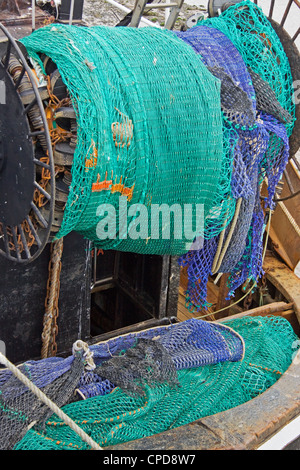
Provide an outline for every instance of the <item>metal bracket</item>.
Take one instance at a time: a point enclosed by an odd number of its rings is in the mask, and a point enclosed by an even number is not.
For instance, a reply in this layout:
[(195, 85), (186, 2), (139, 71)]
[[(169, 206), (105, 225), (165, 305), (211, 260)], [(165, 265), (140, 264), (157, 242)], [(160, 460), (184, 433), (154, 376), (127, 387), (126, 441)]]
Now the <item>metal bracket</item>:
[(134, 8), (132, 17), (131, 21), (129, 25), (131, 27), (138, 27), (140, 23), (143, 14), (145, 10), (154, 9), (170, 9), (170, 11), (164, 26), (165, 29), (171, 29), (173, 28), (179, 14), (182, 6), (185, 0), (176, 0), (172, 2), (168, 3), (147, 3), (148, 0), (137, 0)]

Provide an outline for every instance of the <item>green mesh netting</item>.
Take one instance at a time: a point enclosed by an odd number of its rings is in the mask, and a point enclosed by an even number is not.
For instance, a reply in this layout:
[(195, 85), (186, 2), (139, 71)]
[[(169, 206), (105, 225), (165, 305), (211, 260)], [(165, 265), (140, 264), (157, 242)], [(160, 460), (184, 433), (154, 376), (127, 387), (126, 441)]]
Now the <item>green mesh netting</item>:
[[(72, 99), (77, 118), (78, 140), (72, 167), (72, 182), (61, 228), (57, 239), (74, 230), (95, 241), (101, 248), (153, 254), (178, 254), (186, 252), (194, 236), (188, 238), (184, 232), (179, 240), (174, 237), (173, 204), (184, 214), (184, 204), (193, 204), (193, 212), (186, 215), (190, 222), (188, 227), (196, 228), (195, 204), (204, 204), (204, 217), (210, 214), (210, 237), (220, 232), (225, 219), (229, 222), (234, 209), (234, 201), (227, 200), (228, 178), (224, 178), (224, 169), (230, 169), (233, 153), (227, 130), (223, 131), (224, 124), (220, 104), (220, 82), (205, 67), (190, 47), (169, 31), (152, 28), (124, 28), (96, 27), (86, 28), (74, 26), (56, 25), (42, 28), (22, 40), (30, 55), (36, 58), (38, 53), (44, 53), (56, 63)], [(170, 227), (161, 220), (159, 228), (151, 226), (153, 208), (166, 203), (171, 210)], [(117, 237), (99, 242), (99, 221)], [(112, 204), (113, 212), (98, 209), (100, 204)], [(152, 209), (145, 213), (141, 206)], [(124, 222), (127, 208), (128, 224)], [(201, 227), (197, 233), (204, 235)], [(120, 205), (120, 195), (124, 204)]]
[[(281, 317), (273, 316), (269, 317), (246, 317), (229, 321), (225, 323), (242, 336), (245, 343), (245, 358), (239, 362), (227, 362), (188, 369), (178, 370), (179, 387), (163, 384), (146, 388), (146, 396), (132, 396), (117, 388), (107, 395), (94, 397), (65, 405), (62, 409), (97, 442), (103, 447), (148, 436), (192, 422), (203, 417), (227, 410), (243, 403), (259, 395), (276, 382), (291, 364), (293, 356), (299, 347), (299, 342), (289, 322)], [(89, 448), (75, 433), (56, 416), (52, 415), (43, 429), (30, 429), (22, 440), (15, 446), (15, 450), (83, 450)]]
[(293, 129), (295, 117), (295, 105), (293, 99), (292, 85), (293, 81), (289, 62), (280, 40), (267, 17), (263, 12), (261, 8), (249, 0), (246, 0), (230, 7), (222, 13), (219, 17), (210, 18), (198, 23), (218, 29), (224, 33), (233, 43), (239, 51), (248, 69), (256, 74), (269, 85), (274, 92), (277, 99), (285, 111), (292, 116), (293, 120), (286, 119), (286, 128), (289, 136)]

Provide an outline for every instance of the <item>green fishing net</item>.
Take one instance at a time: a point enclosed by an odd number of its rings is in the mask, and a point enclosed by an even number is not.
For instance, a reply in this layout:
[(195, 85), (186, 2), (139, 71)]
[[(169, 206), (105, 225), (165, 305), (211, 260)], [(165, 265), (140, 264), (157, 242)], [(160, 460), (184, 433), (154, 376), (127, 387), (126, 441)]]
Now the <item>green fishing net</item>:
[[(76, 112), (78, 140), (72, 167), (72, 181), (61, 228), (56, 239), (74, 230), (95, 241), (101, 248), (152, 254), (179, 254), (187, 251), (196, 234), (203, 235), (205, 223), (196, 225), (203, 207), (203, 218), (209, 217), (210, 237), (220, 232), (225, 219), (229, 222), (234, 209), (234, 201), (227, 199), (233, 150), (232, 142), (228, 137), (231, 125), (224, 123), (220, 103), (220, 81), (209, 72), (190, 47), (169, 31), (152, 28), (113, 28), (101, 26), (89, 28), (59, 24), (42, 28), (22, 40), (29, 54), (35, 58), (44, 53), (55, 62), (68, 89)], [(170, 209), (170, 218), (163, 219), (160, 208)], [(181, 215), (182, 226), (176, 224), (173, 210)], [(200, 210), (196, 214), (196, 203)]]
[[(145, 386), (145, 395), (131, 395), (117, 387), (110, 393), (67, 404), (62, 409), (69, 416), (102, 447), (109, 446), (145, 437), (184, 425), (206, 416), (221, 412), (242, 404), (262, 393), (277, 381), (288, 368), (299, 346), (299, 342), (289, 322), (282, 317), (272, 316), (268, 317), (245, 317), (228, 321), (224, 324), (229, 326), (242, 337), (245, 344), (245, 353), (243, 359), (237, 362), (228, 361), (199, 367), (187, 368), (177, 371), (179, 385), (172, 385), (166, 382), (151, 386)], [(53, 414), (46, 423), (44, 428), (31, 428), (15, 447), (16, 450), (83, 450), (89, 448), (78, 435)]]

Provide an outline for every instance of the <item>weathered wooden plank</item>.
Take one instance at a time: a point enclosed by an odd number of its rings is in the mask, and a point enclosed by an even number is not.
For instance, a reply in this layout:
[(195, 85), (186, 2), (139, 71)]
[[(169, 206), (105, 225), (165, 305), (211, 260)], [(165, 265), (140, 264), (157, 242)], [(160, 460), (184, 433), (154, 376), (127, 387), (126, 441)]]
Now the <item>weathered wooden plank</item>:
[(273, 256), (266, 256), (264, 263), (264, 269), (266, 273), (267, 279), (281, 292), (288, 302), (294, 303), (295, 312), (300, 323), (300, 279), (295, 275), (293, 271), (282, 262), (277, 259)]
[[(226, 300), (229, 291), (228, 284), (229, 273), (224, 273), (221, 277), (220, 282), (220, 286), (215, 310), (218, 311), (218, 310), (222, 310), (219, 315), (223, 317), (228, 316), (230, 311), (230, 305), (231, 301), (230, 299)], [(228, 309), (224, 308), (228, 306)]]
[(278, 316), (282, 317), (289, 321), (293, 328), (296, 334), (299, 335), (300, 333), (300, 325), (294, 309), (294, 303), (277, 302), (273, 303), (247, 311), (239, 313), (215, 321), (224, 322), (233, 319), (240, 318), (246, 316), (263, 316), (267, 315)]
[(284, 200), (278, 203), (272, 216), (270, 232), (270, 238), (276, 251), (291, 269), (294, 270), (300, 259), (300, 239), (298, 227), (300, 227), (300, 194), (297, 195), (290, 199), (285, 199), (291, 195), (291, 192), (296, 193), (300, 190), (300, 183), (299, 172), (291, 160), (287, 166), (284, 174), (282, 180), (284, 184), (280, 197), (284, 199)]

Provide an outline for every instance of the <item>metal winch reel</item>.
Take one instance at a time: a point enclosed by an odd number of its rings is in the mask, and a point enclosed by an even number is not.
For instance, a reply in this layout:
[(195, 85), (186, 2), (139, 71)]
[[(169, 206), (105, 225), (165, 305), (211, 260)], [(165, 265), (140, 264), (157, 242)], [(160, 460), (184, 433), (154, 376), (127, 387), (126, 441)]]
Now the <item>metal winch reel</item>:
[[(6, 50), (0, 61), (0, 229), (0, 253), (10, 260), (16, 260), (20, 263), (35, 260), (43, 250), (49, 239), (53, 218), (55, 182), (52, 148), (46, 117), (42, 100), (47, 97), (47, 89), (39, 88), (32, 70), (29, 66), (20, 46), (9, 33), (4, 26), (0, 25), (1, 29), (7, 37)], [(39, 200), (47, 201), (49, 209), (46, 215), (41, 212)], [(43, 173), (47, 177), (49, 184), (47, 190), (41, 183)]]
[(22, 263), (27, 263), (37, 258), (46, 246), (55, 236), (60, 228), (71, 182), (71, 167), (76, 144), (77, 127), (75, 114), (68, 93), (55, 64), (47, 57), (41, 57), (47, 76), (41, 73), (39, 65), (28, 58), (26, 50), (23, 45), (15, 40), (1, 23), (1, 29), (7, 37), (6, 49), (0, 60), (0, 253), (7, 258)]

